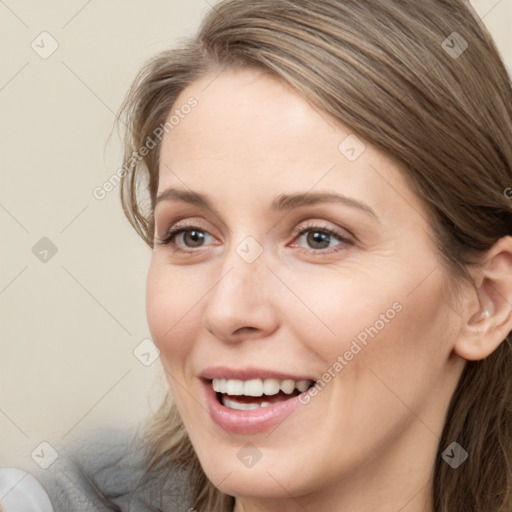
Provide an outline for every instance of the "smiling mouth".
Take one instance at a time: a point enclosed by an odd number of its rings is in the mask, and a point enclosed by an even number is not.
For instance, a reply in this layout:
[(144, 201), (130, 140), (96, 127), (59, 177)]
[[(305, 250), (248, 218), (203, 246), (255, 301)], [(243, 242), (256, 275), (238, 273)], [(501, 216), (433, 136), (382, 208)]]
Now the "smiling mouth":
[(276, 403), (285, 401), (295, 397), (311, 388), (315, 383), (311, 380), (296, 380), (261, 379), (242, 380), (228, 379), (216, 379), (211, 380), (211, 385), (216, 393), (219, 403), (229, 409), (245, 411), (268, 407)]

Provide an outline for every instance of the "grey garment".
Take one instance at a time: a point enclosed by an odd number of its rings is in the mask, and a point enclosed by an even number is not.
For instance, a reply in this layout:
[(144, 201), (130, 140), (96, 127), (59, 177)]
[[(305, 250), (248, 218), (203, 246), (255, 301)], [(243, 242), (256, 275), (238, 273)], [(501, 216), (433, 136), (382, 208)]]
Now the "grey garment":
[(143, 455), (139, 441), (134, 430), (108, 430), (104, 429), (78, 443), (64, 453), (60, 450), (58, 459), (47, 469), (31, 473), (40, 481), (50, 498), (55, 512), (188, 512), (193, 509), (190, 494), (190, 490), (185, 473), (181, 470), (171, 470), (164, 481), (147, 483), (142, 486), (140, 481), (143, 474)]

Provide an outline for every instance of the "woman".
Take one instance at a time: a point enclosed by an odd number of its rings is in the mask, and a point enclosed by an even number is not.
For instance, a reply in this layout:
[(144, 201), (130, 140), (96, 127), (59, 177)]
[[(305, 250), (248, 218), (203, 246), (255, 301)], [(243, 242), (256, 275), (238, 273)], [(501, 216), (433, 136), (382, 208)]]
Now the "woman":
[(155, 57), (142, 69), (125, 102), (126, 152), (122, 199), (128, 219), (153, 251), (147, 286), (147, 319), (172, 393), (147, 430), (148, 465), (143, 483), (166, 482), (177, 468), (188, 476), (194, 510), (228, 511), (347, 510), (370, 511), (503, 512), (512, 510), (512, 387), (510, 333), (512, 326), (512, 204), (504, 191), (512, 184), (512, 92), (508, 75), (488, 32), (464, 0), (323, 0), (228, 0), (215, 5), (196, 38)]
[(147, 287), (147, 317), (171, 392), (147, 429), (145, 473), (133, 495), (141, 497), (146, 486), (159, 492), (147, 500), (153, 510), (172, 510), (170, 486), (183, 476), (187, 483), (180, 487), (183, 511), (364, 511), (509, 512), (512, 508), (512, 387), (510, 333), (512, 329), (512, 206), (507, 189), (512, 186), (512, 94), (510, 79), (489, 34), (464, 0), (321, 0), (227, 0), (217, 4), (205, 20), (197, 37), (155, 57), (142, 70), (125, 100), (123, 122), (127, 125), (122, 197), (125, 214), (152, 251)]

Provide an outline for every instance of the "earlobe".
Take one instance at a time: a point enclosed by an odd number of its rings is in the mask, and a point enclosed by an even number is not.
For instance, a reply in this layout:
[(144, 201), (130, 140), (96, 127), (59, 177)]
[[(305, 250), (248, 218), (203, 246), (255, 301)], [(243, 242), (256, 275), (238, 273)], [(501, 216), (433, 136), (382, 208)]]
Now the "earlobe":
[(454, 350), (460, 357), (469, 360), (478, 360), (483, 359), (489, 355), (499, 346), (512, 330), (512, 236), (500, 238), (488, 252), (478, 271), (478, 278), (474, 280), (476, 288), (471, 290), (464, 300), (464, 306), (462, 310), (462, 329), (455, 341)]

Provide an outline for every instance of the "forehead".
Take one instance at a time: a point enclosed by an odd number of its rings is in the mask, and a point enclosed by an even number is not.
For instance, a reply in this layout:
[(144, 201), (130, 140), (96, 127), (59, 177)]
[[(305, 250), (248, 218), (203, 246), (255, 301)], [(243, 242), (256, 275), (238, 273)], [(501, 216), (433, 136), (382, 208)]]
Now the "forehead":
[[(313, 109), (309, 104), (283, 82), (254, 70), (226, 70), (217, 75), (210, 74), (195, 82), (182, 92), (175, 104), (178, 108), (192, 97), (197, 99), (198, 105), (189, 116), (184, 118), (164, 139), (163, 154), (168, 150), (174, 153), (184, 150), (190, 155), (191, 145), (183, 146), (183, 138), (191, 142), (196, 138), (200, 138), (202, 145), (194, 147), (194, 152), (212, 157), (219, 155), (225, 156), (225, 147), (230, 146), (234, 149), (241, 147), (254, 153), (259, 153), (261, 157), (290, 158), (295, 153), (297, 158), (302, 160), (311, 156), (303, 144), (304, 140), (308, 140), (311, 146), (317, 145), (323, 141), (325, 145), (329, 145), (326, 135), (332, 132), (332, 123), (326, 121), (326, 116)], [(238, 151), (232, 151), (230, 155), (233, 158), (243, 155)]]
[(269, 205), (276, 191), (287, 192), (318, 190), (335, 190), (344, 194), (357, 196), (372, 204), (372, 208), (383, 211), (392, 207), (399, 214), (410, 213), (411, 206), (421, 209), (418, 199), (405, 182), (397, 164), (384, 154), (352, 133), (350, 129), (312, 105), (282, 81), (254, 70), (226, 70), (204, 76), (183, 91), (173, 107), (172, 112), (194, 98), (198, 105), (164, 136), (161, 150), (159, 191), (169, 187), (187, 187), (203, 193), (244, 189), (244, 194), (267, 198)]

